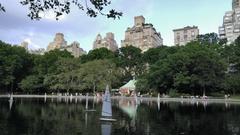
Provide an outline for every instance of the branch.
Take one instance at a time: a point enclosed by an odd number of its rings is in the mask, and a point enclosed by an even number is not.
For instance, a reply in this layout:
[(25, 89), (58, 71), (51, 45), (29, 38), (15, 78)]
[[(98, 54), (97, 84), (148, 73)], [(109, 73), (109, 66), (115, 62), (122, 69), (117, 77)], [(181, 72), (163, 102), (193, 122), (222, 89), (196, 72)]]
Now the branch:
[(82, 3), (79, 2), (79, 0), (22, 0), (20, 3), (24, 6), (28, 6), (30, 13), (28, 13), (28, 16), (33, 20), (40, 20), (42, 17), (39, 15), (42, 13), (49, 11), (49, 10), (54, 11), (56, 19), (57, 20), (64, 14), (69, 14), (71, 5), (72, 4), (78, 7), (78, 9), (83, 10), (81, 11), (86, 11), (86, 14), (91, 17), (96, 17), (99, 15), (98, 14), (106, 16), (108, 18), (112, 18), (114, 19), (119, 18), (122, 16), (122, 12), (115, 11), (114, 9), (110, 10), (109, 13), (103, 13), (103, 9), (110, 5), (112, 1), (108, 0), (89, 0), (92, 7), (89, 6), (87, 2), (87, 0), (85, 0), (85, 8)]
[(0, 14), (2, 12), (6, 12), (6, 11), (3, 5), (0, 3)]

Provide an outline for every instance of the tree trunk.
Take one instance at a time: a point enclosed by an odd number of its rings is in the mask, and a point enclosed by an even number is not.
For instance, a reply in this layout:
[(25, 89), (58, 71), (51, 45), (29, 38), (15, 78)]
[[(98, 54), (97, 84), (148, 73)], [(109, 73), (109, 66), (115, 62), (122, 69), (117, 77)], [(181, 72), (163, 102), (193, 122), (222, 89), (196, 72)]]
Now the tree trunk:
[(93, 93), (95, 96), (96, 87), (95, 82), (93, 85)]

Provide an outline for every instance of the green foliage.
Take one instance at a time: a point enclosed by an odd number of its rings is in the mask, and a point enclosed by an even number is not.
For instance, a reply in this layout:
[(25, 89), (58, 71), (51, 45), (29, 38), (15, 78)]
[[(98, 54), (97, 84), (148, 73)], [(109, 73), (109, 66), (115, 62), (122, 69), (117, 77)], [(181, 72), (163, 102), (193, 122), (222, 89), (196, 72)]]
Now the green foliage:
[[(91, 17), (97, 17), (98, 15), (102, 15), (108, 17), (106, 18), (111, 18), (115, 19), (118, 18), (119, 20), (123, 13), (115, 10), (116, 9), (111, 9), (107, 12), (102, 11), (111, 4), (111, 1), (109, 0), (96, 0), (84, 1), (82, 4), (82, 1), (74, 0), (63, 0), (65, 1), (57, 0), (44, 0), (43, 2), (40, 0), (21, 0), (20, 2), (23, 6), (27, 6), (29, 11), (28, 16), (29, 17), (33, 20), (38, 20), (42, 19), (41, 13), (52, 11), (54, 12), (56, 20), (58, 20), (60, 16), (64, 15), (65, 14), (69, 14), (74, 5), (75, 6), (78, 7), (76, 8), (82, 11), (85, 11), (86, 14)], [(0, 4), (0, 12), (5, 12), (5, 8), (3, 7), (1, 3)]]
[(81, 63), (85, 63), (90, 61), (97, 60), (112, 59), (116, 56), (115, 55), (114, 52), (111, 51), (106, 48), (98, 48), (100, 49), (96, 49), (92, 50), (86, 55), (81, 56)]
[(21, 89), (25, 91), (23, 92), (26, 92), (31, 93), (35, 91), (39, 91), (44, 88), (43, 84), (42, 80), (43, 81), (42, 77), (35, 75), (29, 75), (31, 76), (27, 76), (26, 78), (22, 80), (20, 84), (19, 84)]
[(104, 48), (93, 50), (86, 55), (79, 58), (75, 58), (67, 51), (54, 50), (42, 55), (32, 55), (27, 53), (23, 48), (0, 42), (0, 89), (10, 91), (11, 89), (30, 93), (41, 92), (58, 92), (62, 91), (75, 92), (91, 92), (102, 91), (107, 84), (115, 88), (118, 88), (133, 78), (137, 78), (137, 91), (144, 93), (167, 93), (173, 96), (177, 96), (187, 94), (203, 95), (204, 93), (209, 94), (224, 93), (239, 94), (240, 62), (240, 37), (232, 45), (223, 45), (216, 39), (214, 34), (209, 34), (202, 36), (201, 41), (197, 41), (191, 42), (184, 46), (172, 47), (165, 46), (157, 48), (153, 48), (143, 53), (137, 48), (132, 46), (122, 47), (117, 52), (112, 52)]
[(184, 93), (201, 94), (205, 92), (205, 90), (209, 93), (218, 88), (222, 81), (223, 81), (222, 77), (225, 75), (226, 67), (224, 62), (221, 58), (219, 54), (213, 48), (206, 46), (201, 45), (196, 42), (192, 42), (192, 43), (180, 48), (174, 53), (167, 56), (166, 58), (160, 59), (154, 64), (150, 65), (149, 73), (145, 76), (140, 79), (146, 79), (150, 88), (156, 90), (161, 93), (166, 93), (170, 91), (171, 93), (171, 89), (175, 89), (179, 92)]
[(27, 75), (28, 75), (31, 69), (32, 65), (32, 56), (25, 51), (25, 49), (16, 46), (12, 46), (1, 41), (0, 42), (0, 89), (9, 91), (17, 88), (17, 84)]
[(83, 84), (83, 89), (92, 89), (95, 93), (96, 89), (98, 91), (103, 91), (107, 84), (111, 86), (118, 81), (119, 75), (119, 71), (115, 64), (108, 60), (97, 60), (95, 61), (89, 62), (82, 65), (79, 71), (80, 73), (81, 79), (84, 83)]
[(152, 48), (147, 51), (143, 54), (143, 58), (144, 62), (151, 64), (153, 64), (159, 60), (159, 59), (163, 59), (167, 57), (170, 54), (172, 54), (176, 52), (178, 47), (172, 47), (163, 46), (156, 48)]
[(132, 79), (132, 78), (137, 77), (144, 73), (145, 67), (144, 63), (142, 59), (142, 54), (140, 49), (132, 46), (126, 46), (128, 47), (123, 47), (119, 49), (119, 53), (116, 62), (118, 67), (119, 67), (124, 71), (122, 71), (125, 83), (126, 82), (127, 82)]
[(229, 94), (229, 93), (235, 95), (235, 94), (239, 94), (240, 92), (240, 74), (231, 74), (227, 75), (227, 76), (225, 80), (224, 85), (225, 92)]
[[(220, 39), (218, 38), (218, 34), (214, 33), (209, 33), (202, 35), (198, 35), (197, 40), (201, 45), (214, 45), (219, 43)], [(224, 41), (221, 41), (221, 45), (222, 43)]]

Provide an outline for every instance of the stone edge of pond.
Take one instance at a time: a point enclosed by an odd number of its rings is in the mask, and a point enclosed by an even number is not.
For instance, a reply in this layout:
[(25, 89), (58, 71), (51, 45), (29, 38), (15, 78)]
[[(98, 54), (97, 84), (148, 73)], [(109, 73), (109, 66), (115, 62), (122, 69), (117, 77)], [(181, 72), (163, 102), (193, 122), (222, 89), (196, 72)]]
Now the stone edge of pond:
[[(216, 103), (231, 103), (240, 104), (240, 99), (231, 99), (211, 98), (207, 99), (191, 98), (162, 98), (158, 99), (157, 97), (138, 97), (137, 99), (141, 101), (152, 101), (169, 102), (199, 102)], [(85, 96), (64, 96), (50, 95), (44, 96), (46, 95), (13, 95), (13, 98), (83, 98), (83, 99), (87, 97)], [(113, 95), (112, 99), (126, 99), (130, 100), (133, 99), (137, 100), (136, 99), (135, 97), (123, 97), (119, 96), (115, 97)], [(0, 98), (9, 98), (9, 95), (0, 95)], [(97, 97), (89, 96), (88, 98), (92, 99), (95, 98), (99, 98), (101, 97)]]

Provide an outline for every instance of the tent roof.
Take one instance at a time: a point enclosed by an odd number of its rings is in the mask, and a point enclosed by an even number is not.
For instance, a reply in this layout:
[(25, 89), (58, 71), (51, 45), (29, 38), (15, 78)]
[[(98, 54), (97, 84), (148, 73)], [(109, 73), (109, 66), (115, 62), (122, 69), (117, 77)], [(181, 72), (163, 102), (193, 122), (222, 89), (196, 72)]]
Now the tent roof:
[(135, 89), (135, 85), (136, 81), (135, 79), (133, 80), (131, 80), (126, 84), (119, 88), (122, 89), (126, 89), (124, 88), (131, 89)]

